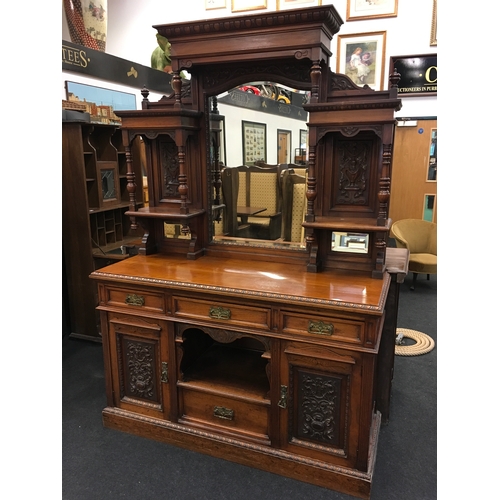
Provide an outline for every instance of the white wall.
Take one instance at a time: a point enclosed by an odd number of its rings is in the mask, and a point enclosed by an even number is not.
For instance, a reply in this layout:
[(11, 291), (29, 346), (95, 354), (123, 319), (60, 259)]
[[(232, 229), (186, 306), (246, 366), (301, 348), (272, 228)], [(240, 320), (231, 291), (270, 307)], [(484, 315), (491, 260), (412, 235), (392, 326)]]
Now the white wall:
[[(156, 30), (151, 27), (155, 25), (245, 14), (241, 13), (231, 14), (231, 0), (226, 0), (226, 9), (205, 10), (205, 0), (184, 0), (173, 5), (173, 1), (159, 0), (108, 0), (108, 31), (106, 49), (108, 53), (149, 67), (151, 53), (156, 47)], [(384, 83), (388, 78), (390, 56), (429, 54), (437, 53), (437, 46), (430, 47), (430, 36), (433, 0), (399, 0), (397, 18), (377, 19), (343, 22), (339, 34), (357, 34), (378, 31), (386, 31), (386, 53)], [(395, 115), (399, 117), (428, 116), (437, 116), (437, 97), (403, 97), (403, 108)], [(347, 0), (323, 0), (322, 5), (333, 4), (343, 20), (346, 20)], [(71, 41), (64, 12), (62, 8), (62, 40)], [(336, 69), (336, 58), (337, 36), (331, 42), (332, 57), (331, 62), (332, 70)], [(276, 0), (267, 0), (268, 11), (276, 9)], [(73, 77), (71, 81), (81, 81)], [(153, 93), (149, 99), (155, 99)]]

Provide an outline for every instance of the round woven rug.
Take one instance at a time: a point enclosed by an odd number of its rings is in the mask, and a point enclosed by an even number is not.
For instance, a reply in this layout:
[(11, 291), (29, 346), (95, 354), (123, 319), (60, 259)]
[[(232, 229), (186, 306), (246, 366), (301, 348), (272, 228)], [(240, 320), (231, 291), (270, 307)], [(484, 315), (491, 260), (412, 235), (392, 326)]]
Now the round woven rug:
[(435, 343), (431, 337), (421, 332), (409, 329), (401, 328), (397, 328), (397, 336), (400, 337), (400, 336), (414, 340), (416, 342), (411, 345), (401, 345), (396, 343), (395, 350), (395, 354), (401, 356), (415, 356), (425, 354), (433, 350)]

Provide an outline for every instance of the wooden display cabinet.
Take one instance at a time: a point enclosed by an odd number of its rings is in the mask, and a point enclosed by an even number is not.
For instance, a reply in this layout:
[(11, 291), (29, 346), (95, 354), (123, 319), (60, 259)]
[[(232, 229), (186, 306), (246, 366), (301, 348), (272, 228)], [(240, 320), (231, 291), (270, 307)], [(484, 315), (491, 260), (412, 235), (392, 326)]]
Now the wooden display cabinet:
[(132, 248), (140, 246), (142, 231), (133, 229), (129, 218), (125, 214), (131, 207), (130, 197), (127, 185), (129, 181), (134, 183), (134, 208), (142, 205), (142, 188), (141, 145), (137, 140), (132, 171), (127, 174), (127, 160), (120, 127), (73, 121), (62, 121), (62, 169), (63, 253), (66, 270), (68, 292), (70, 336), (101, 341), (99, 318), (95, 311), (97, 304), (97, 288), (88, 275), (94, 270), (129, 256)]
[[(149, 207), (132, 207), (125, 213), (145, 230), (138, 255), (94, 271), (91, 276), (98, 283), (106, 378), (107, 405), (102, 414), (105, 426), (156, 439), (361, 497), (369, 498), (381, 420), (387, 421), (397, 308), (397, 292), (386, 262), (387, 241), (391, 223), (387, 216), (390, 196), (394, 112), (402, 105), (397, 97), (397, 75), (393, 75), (390, 90), (376, 92), (330, 70), (330, 41), (343, 23), (333, 5), (156, 26), (159, 33), (171, 41), (173, 93), (150, 103), (148, 89), (143, 90), (142, 110), (120, 112), (125, 150), (139, 137), (145, 141)], [(219, 148), (216, 96), (230, 89), (262, 79), (310, 92), (310, 102), (303, 107), (308, 114), (307, 208), (303, 222), (307, 245), (295, 245), (290, 242), (219, 238), (214, 228), (225, 215)], [(181, 80), (182, 70), (190, 71), (190, 81)], [(175, 235), (167, 231), (172, 225), (181, 228)]]

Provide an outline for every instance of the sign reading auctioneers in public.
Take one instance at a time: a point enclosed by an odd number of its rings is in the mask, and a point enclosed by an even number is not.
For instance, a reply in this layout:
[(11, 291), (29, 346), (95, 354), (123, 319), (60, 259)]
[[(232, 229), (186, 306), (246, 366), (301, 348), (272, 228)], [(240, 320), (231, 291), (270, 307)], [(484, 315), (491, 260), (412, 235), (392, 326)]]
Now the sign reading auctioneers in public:
[(426, 95), (428, 96), (437, 95), (438, 80), (437, 77), (437, 54), (430, 54), (426, 55), (404, 56), (390, 56), (390, 66), (389, 75), (393, 73), (395, 69), (401, 76), (398, 86), (398, 96), (402, 97), (421, 96)]

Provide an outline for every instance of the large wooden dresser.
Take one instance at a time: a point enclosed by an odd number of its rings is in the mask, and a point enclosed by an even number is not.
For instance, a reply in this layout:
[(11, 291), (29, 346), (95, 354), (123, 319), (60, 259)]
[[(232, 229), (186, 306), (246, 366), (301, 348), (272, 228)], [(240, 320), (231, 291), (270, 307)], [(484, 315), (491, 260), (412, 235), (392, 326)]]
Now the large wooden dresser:
[[(123, 140), (129, 166), (130, 219), (133, 226), (139, 223), (145, 232), (138, 255), (93, 272), (91, 277), (97, 281), (106, 377), (107, 405), (103, 412), (105, 426), (170, 443), (364, 498), (369, 498), (380, 426), (388, 417), (397, 297), (395, 274), (400, 267), (387, 265), (386, 248), (391, 223), (388, 216), (395, 109), (399, 109), (396, 76), (387, 92), (357, 86), (344, 75), (334, 74), (329, 67), (329, 42), (343, 23), (332, 5), (154, 27), (172, 43), (173, 92), (156, 103), (149, 102), (146, 88), (141, 111), (121, 111)], [(230, 88), (258, 80), (272, 80), (309, 92), (308, 119), (307, 208), (303, 217), (304, 245), (295, 246), (279, 242), (226, 240), (216, 237), (214, 229), (225, 213), (225, 199), (221, 195), (220, 124), (215, 96)], [(133, 186), (132, 143), (138, 136), (146, 144), (149, 207), (138, 207)], [(190, 82), (182, 81), (181, 71), (190, 71)]]

